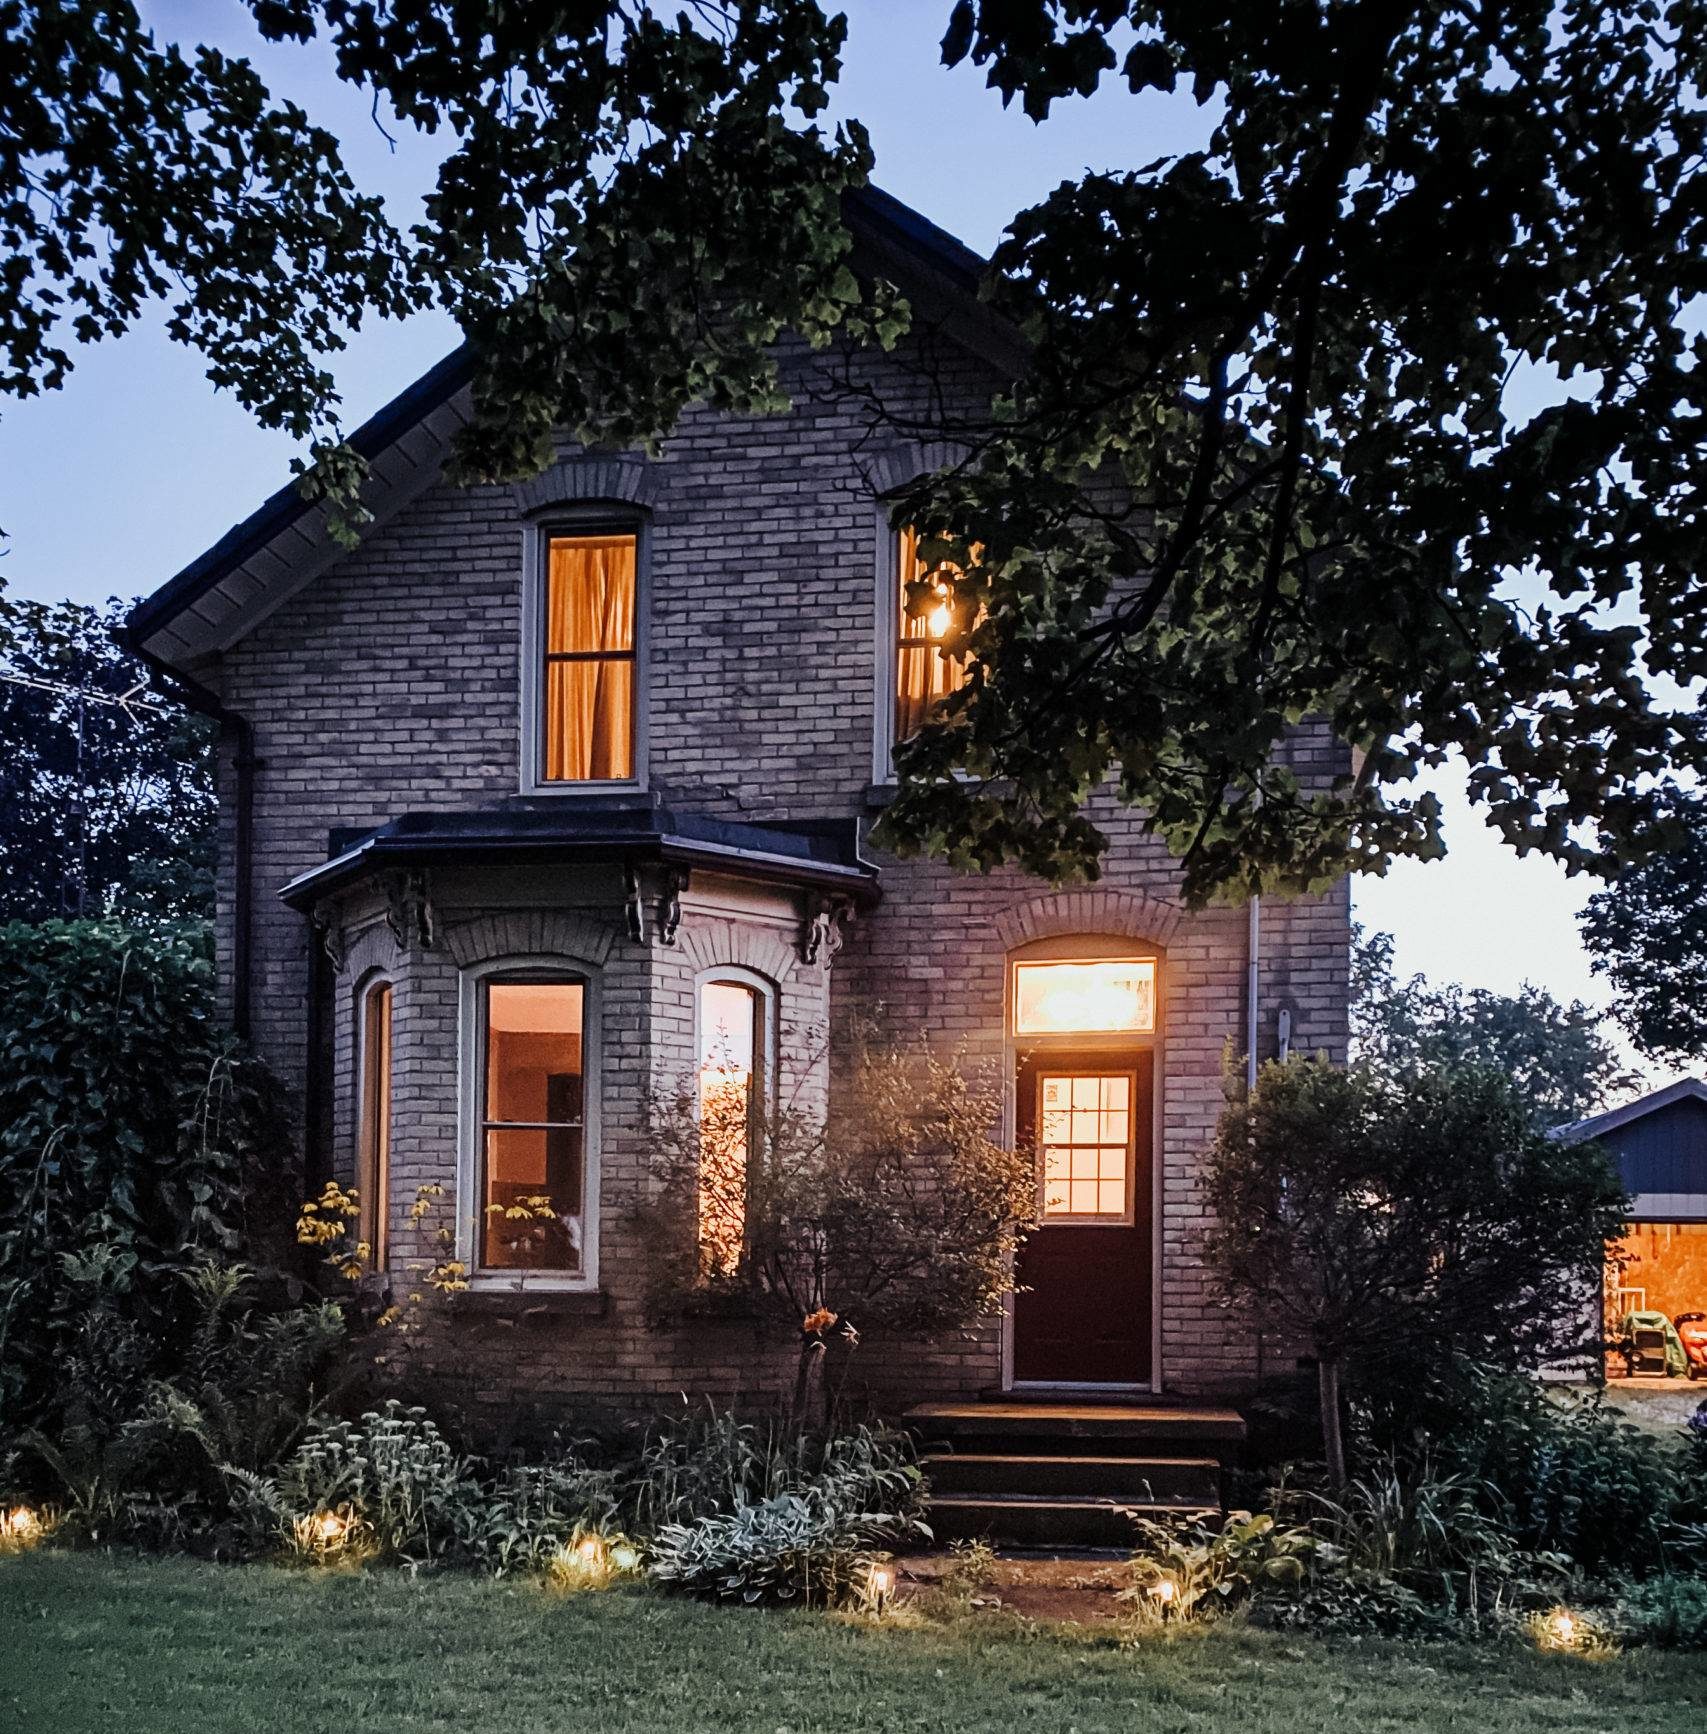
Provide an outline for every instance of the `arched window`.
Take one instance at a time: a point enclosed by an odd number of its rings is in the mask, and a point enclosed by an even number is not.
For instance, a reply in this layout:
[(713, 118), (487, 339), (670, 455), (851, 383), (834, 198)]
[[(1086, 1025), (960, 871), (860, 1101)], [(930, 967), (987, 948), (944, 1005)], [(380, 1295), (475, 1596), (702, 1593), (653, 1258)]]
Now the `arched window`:
[(366, 986), (359, 997), (358, 1066), (358, 1121), (356, 1185), (360, 1207), (359, 1238), (369, 1246), (372, 1269), (383, 1270), (387, 1267), (392, 1059), (392, 985), (381, 977)]
[(746, 1248), (757, 1125), (763, 1090), (767, 996), (756, 982), (731, 974), (703, 979), (698, 988), (698, 1104), (700, 1143), (698, 1234), (702, 1275), (730, 1277), (739, 1270)]
[(475, 1248), (477, 1269), (496, 1271), (530, 1270), (576, 1275), (587, 1273), (586, 1197), (587, 1126), (585, 1052), (587, 981), (577, 974), (531, 971), (483, 976), (478, 983), (479, 1078)]

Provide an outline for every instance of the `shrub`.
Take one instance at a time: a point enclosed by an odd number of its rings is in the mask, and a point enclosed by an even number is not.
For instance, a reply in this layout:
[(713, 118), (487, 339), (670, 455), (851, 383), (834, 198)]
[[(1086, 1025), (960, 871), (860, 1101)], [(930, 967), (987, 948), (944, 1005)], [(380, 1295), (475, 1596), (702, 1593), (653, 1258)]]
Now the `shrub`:
[(229, 1041), (216, 1020), (211, 945), (199, 926), (141, 933), (111, 920), (0, 926), (0, 1131), (0, 1433), (44, 1422), (59, 1404), (64, 1363), (93, 1307), (124, 1330), (134, 1328), (145, 1374), (168, 1369), (180, 1360), (198, 1313), (193, 1295), (180, 1278), (236, 1245), (240, 1185), (246, 1156), (268, 1149), (278, 1120), (275, 1092), (263, 1069)]
[(421, 1563), (445, 1556), (478, 1532), (486, 1517), (486, 1501), (467, 1461), (458, 1456), (423, 1409), (406, 1407), (394, 1399), (354, 1421), (320, 1423), (279, 1471), (276, 1486), (277, 1507), (290, 1526), (287, 1535), (299, 1552), (312, 1551), (317, 1526), (328, 1515), (351, 1518), (360, 1525), (365, 1542), (380, 1557)]
[(1232, 1608), (1264, 1589), (1299, 1590), (1307, 1580), (1318, 1548), (1317, 1538), (1304, 1526), (1279, 1524), (1271, 1513), (1233, 1512), (1216, 1524), (1198, 1518), (1163, 1522), (1150, 1519), (1138, 1520), (1138, 1545), (1132, 1560), (1134, 1583), (1119, 1595), (1147, 1621), (1190, 1620)]
[(1441, 1437), (1442, 1466), (1469, 1477), (1484, 1490), (1485, 1515), (1501, 1523), (1516, 1546), (1527, 1551), (1565, 1555), (1589, 1572), (1656, 1569), (1684, 1536), (1679, 1526), (1695, 1495), (1684, 1473), (1684, 1455), (1676, 1446), (1626, 1422), (1598, 1397), (1582, 1398), (1545, 1390), (1530, 1378), (1494, 1376), (1479, 1380), (1472, 1400)]
[(1671, 1648), (1707, 1649), (1707, 1577), (1663, 1575), (1628, 1587), (1620, 1597), (1617, 1608), (1618, 1621), (1631, 1641)]
[(701, 1518), (692, 1524), (664, 1524), (652, 1541), (651, 1579), (668, 1588), (748, 1604), (799, 1600), (806, 1605), (840, 1606), (863, 1599), (872, 1571), (882, 1556), (873, 1549), (925, 1532), (920, 1524), (885, 1513), (847, 1512), (797, 1494), (783, 1495)]
[(515, 1465), (500, 1473), (490, 1486), (476, 1520), (464, 1530), (461, 1543), (472, 1561), (498, 1574), (529, 1571), (550, 1571), (561, 1577), (559, 1558), (587, 1538), (614, 1544), (618, 1536), (619, 1475), (615, 1470), (591, 1468), (570, 1452), (548, 1463)]

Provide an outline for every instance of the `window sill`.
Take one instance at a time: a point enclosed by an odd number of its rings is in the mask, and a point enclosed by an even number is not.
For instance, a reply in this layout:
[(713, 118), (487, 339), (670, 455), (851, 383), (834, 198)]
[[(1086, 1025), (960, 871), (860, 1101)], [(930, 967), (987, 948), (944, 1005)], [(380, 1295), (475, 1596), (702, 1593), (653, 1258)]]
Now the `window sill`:
[(452, 1318), (481, 1319), (510, 1323), (577, 1318), (601, 1318), (607, 1315), (609, 1298), (606, 1292), (596, 1289), (485, 1287), (476, 1285), (449, 1298)]

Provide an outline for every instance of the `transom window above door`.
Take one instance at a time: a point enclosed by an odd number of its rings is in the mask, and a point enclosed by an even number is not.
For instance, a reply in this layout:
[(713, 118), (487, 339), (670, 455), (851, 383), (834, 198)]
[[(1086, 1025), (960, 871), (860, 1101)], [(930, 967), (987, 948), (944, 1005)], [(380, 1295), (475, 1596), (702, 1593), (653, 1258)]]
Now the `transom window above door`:
[(1013, 1022), (1015, 1036), (1043, 1036), (1063, 1034), (1152, 1034), (1156, 1026), (1156, 964), (1154, 958), (1018, 962), (1014, 965)]
[(539, 778), (546, 784), (626, 782), (636, 777), (636, 644), (638, 537), (633, 531), (601, 531), (581, 534), (552, 534), (546, 544), (540, 709)]

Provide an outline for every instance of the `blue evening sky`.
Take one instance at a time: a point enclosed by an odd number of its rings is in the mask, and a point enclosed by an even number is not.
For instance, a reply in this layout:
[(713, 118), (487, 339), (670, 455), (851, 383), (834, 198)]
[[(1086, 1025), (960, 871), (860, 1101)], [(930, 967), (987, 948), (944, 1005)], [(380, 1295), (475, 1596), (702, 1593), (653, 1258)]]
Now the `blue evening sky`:
[[(0, 573), (14, 594), (93, 600), (146, 593), (180, 568), (286, 479), (292, 447), (283, 436), (258, 430), (238, 404), (209, 386), (194, 354), (169, 342), (155, 319), (120, 339), (84, 349), (63, 391), (6, 408), (0, 424), (0, 523), (10, 535)], [(946, 0), (850, 0), (851, 38), (833, 113), (861, 117), (872, 134), (882, 186), (984, 253), (1016, 210), (1083, 170), (1134, 166), (1202, 141), (1206, 117), (1185, 96), (1133, 99), (1112, 87), (1090, 101), (1063, 105), (1042, 127), (1003, 107), (974, 70), (942, 71), (934, 49), (948, 11)], [(1437, 783), (1450, 808), (1449, 859), (1360, 880), (1355, 893), (1360, 920), (1395, 934), (1400, 968), (1506, 991), (1532, 979), (1562, 996), (1605, 1002), (1577, 940), (1575, 913), (1592, 886), (1538, 860), (1522, 860), (1484, 829), (1450, 778)], [(365, 99), (333, 78), (328, 57), (317, 49), (260, 45), (242, 7), (217, 0), (144, 0), (143, 11), (163, 37), (208, 40), (257, 60), (277, 93), (293, 96), (340, 136), (358, 181), (384, 192), (400, 219), (413, 218), (441, 147), (401, 133), (394, 153), (371, 123)], [(456, 332), (442, 315), (360, 332), (337, 366), (349, 426), (365, 417), (454, 345)]]

